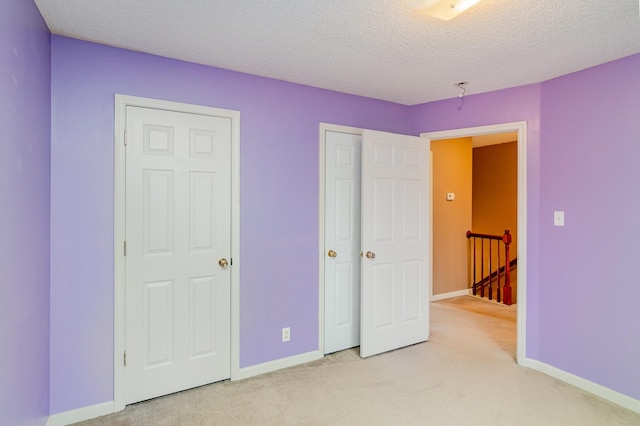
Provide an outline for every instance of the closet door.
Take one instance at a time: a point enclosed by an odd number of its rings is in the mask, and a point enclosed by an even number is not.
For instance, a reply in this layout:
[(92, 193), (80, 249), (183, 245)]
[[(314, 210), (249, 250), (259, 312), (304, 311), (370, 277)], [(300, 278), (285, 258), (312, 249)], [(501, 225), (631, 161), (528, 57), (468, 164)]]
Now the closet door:
[(421, 138), (375, 131), (364, 130), (362, 144), (362, 167), (361, 234), (363, 256), (361, 260), (361, 320), (360, 353), (362, 358), (427, 340), (429, 336), (429, 289), (431, 269), (430, 236), (431, 213), (430, 202), (430, 160), (429, 143)]
[(126, 404), (131, 403), (230, 378), (230, 314), (231, 194), (231, 164), (232, 124), (230, 118), (128, 106), (126, 112), (126, 129), (128, 137), (126, 154)]
[(324, 215), (325, 219), (324, 244), (325, 334), (325, 353), (331, 353), (360, 345), (360, 225), (361, 145), (362, 137), (360, 133), (347, 131), (328, 131), (324, 132), (325, 152), (325, 198)]

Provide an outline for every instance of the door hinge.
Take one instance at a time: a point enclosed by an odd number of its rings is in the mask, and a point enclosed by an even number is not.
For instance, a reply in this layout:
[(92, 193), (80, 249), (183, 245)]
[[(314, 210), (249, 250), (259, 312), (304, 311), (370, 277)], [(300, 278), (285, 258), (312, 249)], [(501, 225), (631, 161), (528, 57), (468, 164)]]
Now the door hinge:
[(126, 147), (127, 143), (127, 130), (125, 130), (124, 133), (124, 144)]
[(125, 258), (127, 254), (127, 243), (128, 242), (124, 241), (124, 254)]
[(126, 351), (124, 351), (124, 365), (126, 368), (126, 358), (127, 360), (126, 355)]

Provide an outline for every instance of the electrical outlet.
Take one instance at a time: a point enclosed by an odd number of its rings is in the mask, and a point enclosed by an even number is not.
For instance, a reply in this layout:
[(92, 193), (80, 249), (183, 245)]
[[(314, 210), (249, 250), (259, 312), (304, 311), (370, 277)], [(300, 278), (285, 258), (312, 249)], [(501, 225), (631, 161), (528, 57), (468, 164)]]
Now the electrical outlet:
[(286, 327), (282, 329), (282, 342), (285, 342), (290, 341), (290, 336), (291, 338), (290, 331), (290, 327)]

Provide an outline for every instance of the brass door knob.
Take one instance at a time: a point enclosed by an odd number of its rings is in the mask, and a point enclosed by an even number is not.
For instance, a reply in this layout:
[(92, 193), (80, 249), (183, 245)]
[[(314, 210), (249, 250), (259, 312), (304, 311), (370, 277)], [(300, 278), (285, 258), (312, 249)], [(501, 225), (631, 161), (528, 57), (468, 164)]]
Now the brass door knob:
[(225, 268), (227, 267), (229, 263), (228, 263), (227, 259), (223, 258), (221, 258), (218, 262), (219, 266), (223, 268)]
[(374, 252), (368, 251), (367, 250), (366, 257), (369, 259), (375, 259), (376, 256)]
[(333, 250), (329, 250), (328, 252), (328, 256), (332, 258), (338, 257), (337, 256), (337, 252), (336, 252)]

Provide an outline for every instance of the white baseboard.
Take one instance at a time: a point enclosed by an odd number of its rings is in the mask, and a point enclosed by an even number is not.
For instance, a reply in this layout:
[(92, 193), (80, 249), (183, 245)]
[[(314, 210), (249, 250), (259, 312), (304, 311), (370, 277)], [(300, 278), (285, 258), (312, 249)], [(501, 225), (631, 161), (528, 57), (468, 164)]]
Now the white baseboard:
[(230, 380), (240, 380), (266, 373), (294, 366), (317, 360), (323, 358), (323, 354), (319, 351), (310, 352), (285, 358), (272, 361), (252, 366), (239, 369), (238, 373), (233, 376)]
[(114, 413), (115, 411), (114, 401), (89, 406), (51, 415), (46, 424), (48, 426), (63, 426), (87, 420)]
[(538, 371), (579, 388), (602, 398), (635, 412), (640, 413), (640, 400), (638, 400), (573, 374), (533, 359), (525, 358), (521, 365)]
[[(640, 413), (640, 400), (631, 397), (568, 372), (530, 358), (526, 358), (519, 365), (535, 370), (586, 391), (635, 412)], [(51, 415), (46, 422), (46, 426), (64, 426), (110, 414), (115, 412), (114, 401), (103, 403)], [(315, 351), (240, 369), (238, 373), (231, 380), (239, 380), (321, 359), (323, 355), (318, 351)], [(438, 300), (465, 295), (469, 293), (453, 292), (451, 293), (441, 294)], [(453, 293), (461, 293), (453, 297)]]
[(431, 302), (452, 298), (471, 294), (471, 289), (462, 289), (464, 290), (460, 290), (446, 293), (436, 294), (432, 295), (430, 301), (431, 299)]
[[(108, 402), (80, 408), (56, 414), (50, 415), (45, 426), (64, 426), (110, 414), (116, 412), (115, 403), (112, 401)], [(318, 351), (311, 352), (248, 367), (239, 369), (238, 373), (231, 380), (240, 380), (266, 373), (302, 364), (323, 358), (323, 355)]]

